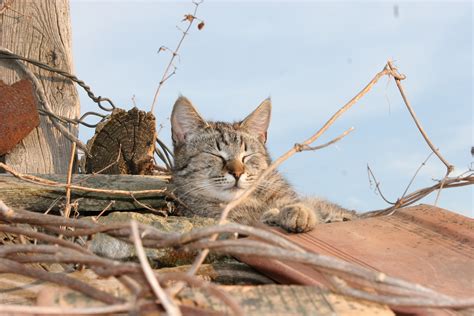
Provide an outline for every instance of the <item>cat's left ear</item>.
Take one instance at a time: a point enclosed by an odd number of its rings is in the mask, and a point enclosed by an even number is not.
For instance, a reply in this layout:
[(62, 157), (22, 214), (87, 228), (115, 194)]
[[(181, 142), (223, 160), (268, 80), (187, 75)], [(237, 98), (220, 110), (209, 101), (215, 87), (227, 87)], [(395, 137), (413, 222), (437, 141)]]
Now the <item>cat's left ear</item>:
[(269, 126), (271, 114), (271, 99), (267, 98), (249, 115), (240, 123), (241, 127), (250, 133), (257, 136), (259, 140), (263, 143), (265, 143), (267, 139), (267, 131)]
[(172, 112), (170, 120), (171, 120), (172, 139), (174, 144), (182, 143), (191, 136), (198, 134), (202, 128), (206, 126), (207, 124), (189, 100), (183, 96), (180, 96), (175, 103)]

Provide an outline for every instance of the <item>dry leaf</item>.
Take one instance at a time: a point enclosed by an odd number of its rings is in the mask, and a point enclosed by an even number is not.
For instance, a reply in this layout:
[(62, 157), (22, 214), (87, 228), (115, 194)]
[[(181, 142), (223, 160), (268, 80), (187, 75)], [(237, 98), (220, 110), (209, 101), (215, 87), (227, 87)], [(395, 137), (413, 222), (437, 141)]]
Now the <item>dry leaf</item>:
[(186, 21), (186, 20), (190, 22), (192, 22), (195, 18), (194, 16), (190, 14), (186, 14), (185, 16), (184, 14), (184, 19), (181, 21)]
[(203, 29), (205, 25), (204, 21), (201, 21), (197, 26), (198, 30), (202, 30)]

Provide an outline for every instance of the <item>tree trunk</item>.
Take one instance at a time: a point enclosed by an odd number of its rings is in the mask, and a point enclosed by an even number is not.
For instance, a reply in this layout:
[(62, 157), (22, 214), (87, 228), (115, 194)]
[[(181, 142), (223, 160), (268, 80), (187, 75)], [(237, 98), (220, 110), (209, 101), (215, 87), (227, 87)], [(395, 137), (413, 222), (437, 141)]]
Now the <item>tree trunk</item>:
[[(0, 0), (0, 45), (19, 55), (38, 60), (53, 67), (73, 73), (69, 0), (43, 0), (39, 1), (23, 0)], [(47, 117), (41, 116), (40, 125), (25, 138), (9, 153), (0, 158), (0, 160), (13, 167), (18, 171), (24, 173), (67, 173), (68, 162), (71, 149), (71, 142), (62, 135), (51, 123)], [(52, 73), (28, 64), (27, 66), (38, 78), (53, 112), (60, 116), (71, 118), (79, 117), (80, 105), (76, 88), (69, 80)], [(0, 80), (10, 84), (24, 78), (12, 61), (0, 59)], [(72, 134), (77, 135), (78, 129), (74, 126), (67, 126)]]
[[(13, 208), (18, 207), (33, 211), (43, 212), (50, 208), (57, 210), (61, 208), (65, 201), (65, 189), (61, 187), (48, 186), (35, 184), (5, 174), (0, 176), (0, 199), (8, 206)], [(149, 193), (137, 195), (134, 198), (130, 196), (122, 196), (98, 192), (86, 192), (79, 190), (71, 189), (71, 202), (77, 201), (78, 209), (79, 212), (99, 212), (105, 208), (113, 199), (116, 202), (107, 210), (127, 211), (146, 208), (162, 209), (167, 207), (166, 194)], [(89, 175), (74, 175), (72, 183), (81, 186), (100, 189), (133, 191), (165, 189), (168, 185), (167, 179), (155, 176), (109, 175), (101, 175), (99, 174), (92, 177)], [(66, 183), (66, 175), (52, 175), (42, 176), (49, 180)]]

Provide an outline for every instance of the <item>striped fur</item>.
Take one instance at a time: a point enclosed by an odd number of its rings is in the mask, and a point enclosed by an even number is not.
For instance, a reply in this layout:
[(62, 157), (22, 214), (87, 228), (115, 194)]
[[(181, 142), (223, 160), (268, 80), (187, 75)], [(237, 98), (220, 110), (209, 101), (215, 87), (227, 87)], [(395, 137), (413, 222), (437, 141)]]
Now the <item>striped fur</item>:
[[(198, 215), (208, 217), (218, 218), (225, 205), (237, 197), (256, 180), (262, 171), (269, 166), (271, 160), (265, 145), (267, 128), (270, 120), (271, 104), (269, 99), (265, 100), (257, 109), (241, 122), (234, 123), (216, 122), (208, 122), (203, 119), (188, 99), (181, 97), (175, 103), (171, 117), (175, 164), (173, 171), (172, 183), (175, 194), (185, 206), (179, 207), (180, 214), (187, 216)], [(354, 213), (326, 201), (315, 199), (303, 199), (298, 196), (284, 178), (276, 171), (260, 184), (254, 194), (230, 212), (230, 219), (236, 222), (251, 225), (260, 221), (280, 226), (291, 232), (304, 232), (313, 229), (317, 223), (354, 218)]]

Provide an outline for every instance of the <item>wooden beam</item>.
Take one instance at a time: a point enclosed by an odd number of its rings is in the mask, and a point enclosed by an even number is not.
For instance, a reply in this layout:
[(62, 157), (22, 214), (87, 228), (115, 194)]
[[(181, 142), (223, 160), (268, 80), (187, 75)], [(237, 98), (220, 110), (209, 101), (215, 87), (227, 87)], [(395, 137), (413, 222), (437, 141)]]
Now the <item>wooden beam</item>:
[[(52, 207), (53, 210), (58, 210), (65, 197), (65, 188), (32, 183), (14, 177), (6, 174), (0, 174), (0, 200), (12, 208), (19, 207), (29, 210), (43, 212)], [(131, 196), (99, 192), (88, 192), (72, 188), (71, 202), (77, 201), (78, 211), (83, 212), (98, 212), (102, 210), (113, 200), (116, 202), (108, 209), (126, 211), (140, 209), (145, 209), (144, 205), (157, 209), (167, 206), (166, 193), (144, 193), (133, 195), (137, 201)], [(99, 189), (133, 191), (154, 190), (166, 189), (168, 186), (168, 178), (157, 176), (113, 175), (73, 175), (73, 182), (79, 186)], [(61, 175), (53, 174), (51, 175), (41, 175), (42, 178), (62, 183), (66, 183), (66, 175)]]

